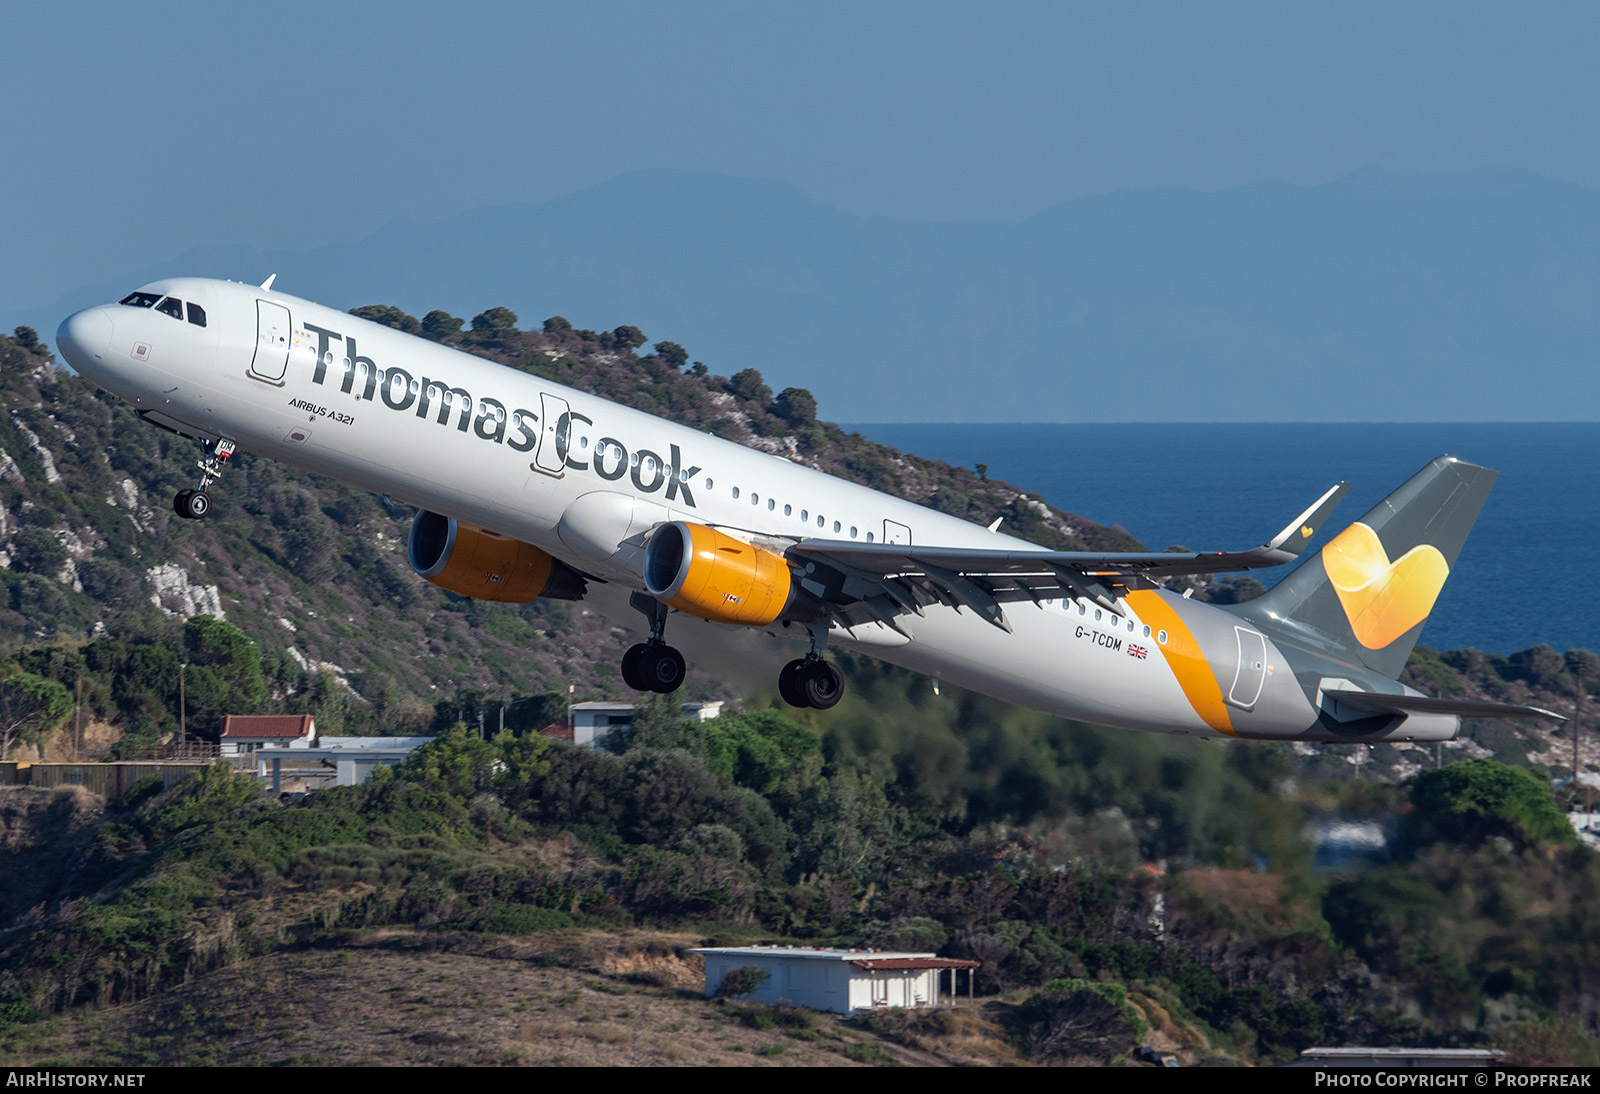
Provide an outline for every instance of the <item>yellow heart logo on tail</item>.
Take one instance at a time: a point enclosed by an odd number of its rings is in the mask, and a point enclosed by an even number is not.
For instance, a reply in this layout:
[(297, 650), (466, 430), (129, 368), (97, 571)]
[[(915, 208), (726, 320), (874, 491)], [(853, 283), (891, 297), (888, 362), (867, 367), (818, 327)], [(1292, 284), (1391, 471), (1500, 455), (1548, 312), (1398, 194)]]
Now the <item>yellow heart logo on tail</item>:
[(1427, 618), (1450, 570), (1438, 548), (1422, 543), (1391, 563), (1377, 534), (1367, 525), (1357, 522), (1340, 533), (1320, 552), (1324, 568), (1337, 594), (1355, 637), (1366, 649), (1383, 649)]

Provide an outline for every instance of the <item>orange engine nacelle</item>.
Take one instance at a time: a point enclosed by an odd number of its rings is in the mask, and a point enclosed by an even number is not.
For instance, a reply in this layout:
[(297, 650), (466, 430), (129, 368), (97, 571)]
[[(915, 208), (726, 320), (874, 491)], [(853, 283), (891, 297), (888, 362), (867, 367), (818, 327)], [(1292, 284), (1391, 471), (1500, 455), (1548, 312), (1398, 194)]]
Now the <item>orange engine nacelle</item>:
[(644, 576), (647, 591), (668, 606), (713, 622), (760, 626), (776, 621), (804, 595), (793, 582), (787, 563), (780, 555), (740, 540), (709, 527), (680, 521), (659, 526), (652, 534), (645, 551)]
[(408, 558), (415, 571), (433, 584), (471, 598), (522, 604), (540, 597), (571, 600), (581, 599), (586, 589), (585, 579), (564, 563), (530, 544), (459, 524), (455, 519), (421, 509), (414, 519), (408, 541)]

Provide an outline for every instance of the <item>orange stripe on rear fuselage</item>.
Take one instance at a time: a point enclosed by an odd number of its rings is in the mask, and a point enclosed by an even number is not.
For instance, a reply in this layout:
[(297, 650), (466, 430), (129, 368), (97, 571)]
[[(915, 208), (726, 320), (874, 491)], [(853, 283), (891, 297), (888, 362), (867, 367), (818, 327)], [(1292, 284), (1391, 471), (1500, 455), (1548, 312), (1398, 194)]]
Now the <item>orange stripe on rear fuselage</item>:
[(1165, 600), (1160, 593), (1147, 590), (1127, 593), (1126, 600), (1144, 623), (1168, 632), (1168, 642), (1157, 647), (1195, 711), (1208, 726), (1220, 733), (1236, 737), (1220, 684), (1198, 642), (1183, 621), (1176, 608)]

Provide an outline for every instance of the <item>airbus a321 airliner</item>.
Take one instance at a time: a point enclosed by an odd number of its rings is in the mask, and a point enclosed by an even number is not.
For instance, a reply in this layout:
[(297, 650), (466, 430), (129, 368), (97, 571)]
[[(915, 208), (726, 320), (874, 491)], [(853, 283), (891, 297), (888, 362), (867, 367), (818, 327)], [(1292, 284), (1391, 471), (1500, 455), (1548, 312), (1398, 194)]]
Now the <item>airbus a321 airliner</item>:
[(831, 708), (843, 695), (843, 674), (821, 655), (831, 642), (982, 693), (1064, 717), (1141, 730), (1207, 736), (1324, 741), (1445, 740), (1457, 735), (1461, 717), (1546, 715), (1532, 708), (1426, 697), (1396, 681), (1497, 474), (1447, 455), (1433, 461), (1359, 521), (1339, 532), (1262, 598), (1225, 608), (1186, 599), (1158, 586), (1163, 577), (1245, 570), (1295, 561), (1347, 489), (1337, 484), (1259, 548), (1219, 553), (1097, 553), (1053, 551), (473, 356), (263, 286), (199, 279), (157, 280), (114, 303), (79, 311), (61, 323), (56, 344), (67, 361), (157, 425), (197, 440), (204, 451), (198, 483), (173, 500), (180, 516), (201, 519), (227, 459), (239, 448), (417, 505), (408, 558), (420, 576), (457, 594), (520, 604), (541, 596), (577, 600), (596, 579), (630, 588), (651, 636), (625, 653), (621, 672), (631, 688), (671, 693), (684, 681), (685, 659), (663, 639), (672, 611), (731, 626), (804, 628), (811, 652), (785, 665), (777, 682), (783, 699), (796, 707)]

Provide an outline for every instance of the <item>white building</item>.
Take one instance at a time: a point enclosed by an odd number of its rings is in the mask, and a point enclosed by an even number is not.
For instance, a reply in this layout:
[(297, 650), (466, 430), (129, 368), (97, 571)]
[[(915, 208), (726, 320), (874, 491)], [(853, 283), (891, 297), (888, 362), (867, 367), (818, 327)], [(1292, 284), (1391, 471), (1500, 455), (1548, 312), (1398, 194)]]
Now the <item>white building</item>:
[(875, 1008), (933, 1006), (956, 995), (957, 971), (966, 969), (968, 996), (978, 961), (938, 957), (931, 953), (892, 952), (794, 947), (759, 946), (755, 947), (690, 949), (705, 958), (707, 996), (716, 995), (726, 975), (739, 967), (753, 967), (770, 975), (756, 990), (739, 998), (770, 1004), (785, 1003), (848, 1015)]
[[(583, 702), (570, 705), (571, 741), (581, 746), (592, 747), (611, 732), (631, 727), (636, 704), (621, 702)], [(683, 715), (687, 720), (704, 721), (721, 716), (724, 704), (720, 701), (687, 702), (682, 705)]]
[(408, 757), (412, 751), (432, 741), (433, 737), (324, 737), (319, 740), (318, 756), (333, 760), (336, 770), (336, 786), (354, 786), (364, 782), (373, 770), (381, 766), (393, 766)]
[(295, 715), (226, 715), (220, 738), (221, 754), (225, 756), (241, 755), (268, 750), (290, 749), (303, 750), (312, 748), (316, 737), (315, 721), (310, 714)]

